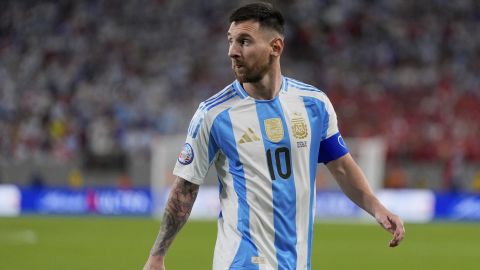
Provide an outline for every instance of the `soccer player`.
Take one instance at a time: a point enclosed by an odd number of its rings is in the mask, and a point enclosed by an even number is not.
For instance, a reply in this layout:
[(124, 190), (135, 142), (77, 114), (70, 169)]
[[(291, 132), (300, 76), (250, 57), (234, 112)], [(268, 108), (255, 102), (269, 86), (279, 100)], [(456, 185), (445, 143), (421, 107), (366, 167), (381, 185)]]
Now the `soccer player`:
[(257, 3), (243, 6), (232, 13), (228, 33), (229, 55), (236, 80), (214, 96), (201, 103), (190, 124), (186, 141), (176, 163), (174, 173), (177, 177), (167, 203), (159, 233), (144, 269), (164, 269), (164, 259), (168, 249), (176, 235), (187, 220), (199, 189), (210, 166), (214, 164), (218, 173), (220, 187), (219, 198), (222, 210), (218, 220), (218, 231), (213, 263), (213, 270), (237, 269), (294, 270), (311, 269), (312, 231), (314, 219), (315, 181), (317, 162), (325, 163), (345, 194), (354, 202), (374, 217), (381, 226), (394, 235), (389, 246), (397, 246), (404, 237), (405, 230), (401, 219), (386, 209), (373, 194), (361, 170), (351, 156), (338, 130), (336, 114), (327, 96), (315, 87), (282, 75), (280, 61), (284, 45), (284, 20), (281, 13), (268, 4)]

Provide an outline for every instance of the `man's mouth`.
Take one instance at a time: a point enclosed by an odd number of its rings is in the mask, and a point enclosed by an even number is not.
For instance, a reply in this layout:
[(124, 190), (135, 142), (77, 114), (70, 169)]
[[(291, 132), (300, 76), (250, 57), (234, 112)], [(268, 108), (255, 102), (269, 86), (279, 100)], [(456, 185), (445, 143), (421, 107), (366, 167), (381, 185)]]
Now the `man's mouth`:
[(233, 63), (233, 67), (236, 68), (242, 68), (244, 65), (240, 63)]
[(234, 69), (238, 71), (245, 69), (244, 65), (240, 65), (236, 64), (235, 66), (234, 64)]

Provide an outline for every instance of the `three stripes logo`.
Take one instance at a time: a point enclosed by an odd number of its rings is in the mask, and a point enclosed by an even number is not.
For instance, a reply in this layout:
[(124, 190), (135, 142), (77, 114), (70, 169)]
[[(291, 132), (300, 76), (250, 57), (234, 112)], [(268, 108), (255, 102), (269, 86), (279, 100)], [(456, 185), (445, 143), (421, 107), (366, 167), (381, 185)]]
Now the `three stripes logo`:
[(251, 128), (248, 128), (246, 132), (243, 134), (241, 138), (238, 142), (238, 144), (249, 143), (249, 142), (260, 141), (260, 139)]

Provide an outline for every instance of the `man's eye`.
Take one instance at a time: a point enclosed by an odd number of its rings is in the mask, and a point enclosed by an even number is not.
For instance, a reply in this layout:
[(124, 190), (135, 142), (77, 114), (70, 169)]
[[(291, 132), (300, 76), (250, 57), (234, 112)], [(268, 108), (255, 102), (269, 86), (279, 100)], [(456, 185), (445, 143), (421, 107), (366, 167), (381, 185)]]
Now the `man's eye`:
[(240, 42), (240, 44), (244, 45), (248, 45), (249, 44), (249, 40), (245, 39), (242, 39)]

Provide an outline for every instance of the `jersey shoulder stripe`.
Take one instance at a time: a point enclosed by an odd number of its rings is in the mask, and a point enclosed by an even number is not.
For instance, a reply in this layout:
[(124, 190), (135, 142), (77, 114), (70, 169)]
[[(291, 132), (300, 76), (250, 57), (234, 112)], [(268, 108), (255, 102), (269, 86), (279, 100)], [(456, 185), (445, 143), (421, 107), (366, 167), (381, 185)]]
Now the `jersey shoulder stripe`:
[(315, 98), (325, 103), (325, 102), (329, 103), (327, 95), (322, 91), (315, 87), (311, 85), (303, 83), (299, 81), (289, 78), (287, 78), (288, 87), (289, 89), (288, 93), (309, 97)]
[(216, 107), (217, 106), (222, 104), (238, 95), (239, 94), (235, 92), (237, 91), (232, 90), (232, 91), (226, 93), (220, 98), (219, 99), (209, 103), (210, 104), (205, 104), (204, 110), (208, 111)]
[(207, 106), (220, 100), (231, 93), (234, 92), (232, 85), (230, 85), (225, 88), (217, 93), (215, 95), (204, 101), (199, 105), (203, 106), (201, 105)]
[(193, 117), (188, 130), (188, 136), (195, 138), (197, 135), (200, 127), (203, 122), (205, 117), (208, 112), (214, 109), (232, 99), (238, 96), (238, 94), (232, 86), (231, 84), (225, 88), (218, 93), (213, 96), (200, 104), (198, 109)]
[(286, 78), (287, 81), (289, 85), (293, 86), (295, 88), (300, 90), (311, 91), (316, 92), (323, 93), (322, 91), (317, 88), (313, 86), (299, 81), (294, 79), (288, 78)]

